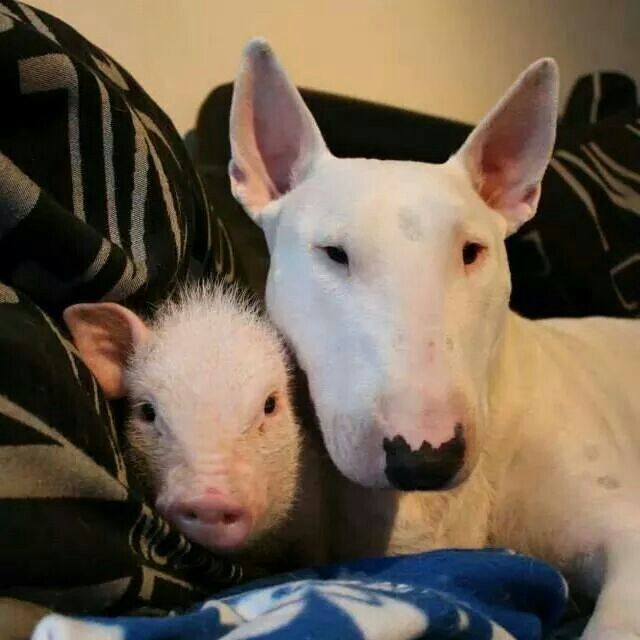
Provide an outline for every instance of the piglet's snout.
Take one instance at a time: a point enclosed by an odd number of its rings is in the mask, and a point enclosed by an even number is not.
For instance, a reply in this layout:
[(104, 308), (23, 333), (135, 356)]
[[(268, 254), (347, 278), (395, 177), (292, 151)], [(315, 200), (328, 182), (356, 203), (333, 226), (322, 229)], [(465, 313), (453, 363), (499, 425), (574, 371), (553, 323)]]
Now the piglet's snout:
[(208, 548), (220, 551), (235, 551), (241, 549), (250, 536), (252, 529), (252, 518), (250, 510), (238, 501), (214, 490), (210, 490), (198, 497), (174, 502), (166, 510), (166, 517), (171, 522), (191, 540)]

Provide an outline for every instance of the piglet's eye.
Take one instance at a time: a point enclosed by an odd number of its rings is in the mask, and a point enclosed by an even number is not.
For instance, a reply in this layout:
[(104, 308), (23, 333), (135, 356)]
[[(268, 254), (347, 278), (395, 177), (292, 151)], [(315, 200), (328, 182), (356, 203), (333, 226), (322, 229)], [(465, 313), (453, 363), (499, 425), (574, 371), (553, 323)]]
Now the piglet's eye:
[(155, 421), (156, 415), (155, 409), (151, 403), (146, 402), (138, 405), (138, 413), (141, 419), (145, 421), (150, 423)]
[(463, 247), (462, 256), (464, 265), (468, 266), (472, 265), (477, 262), (480, 257), (486, 249), (484, 246), (479, 243), (473, 242), (466, 242)]
[(276, 396), (273, 394), (269, 395), (265, 401), (264, 410), (265, 415), (270, 415), (274, 413), (277, 407), (277, 403)]
[(322, 248), (326, 254), (332, 261), (342, 265), (349, 266), (349, 259), (348, 255), (345, 250), (341, 247), (337, 246), (326, 246)]

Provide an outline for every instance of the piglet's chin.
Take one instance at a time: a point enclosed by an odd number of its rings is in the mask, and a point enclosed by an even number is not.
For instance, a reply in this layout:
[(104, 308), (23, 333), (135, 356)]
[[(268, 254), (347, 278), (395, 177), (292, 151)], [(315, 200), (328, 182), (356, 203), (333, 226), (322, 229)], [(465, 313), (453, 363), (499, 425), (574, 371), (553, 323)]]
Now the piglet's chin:
[(220, 528), (204, 526), (186, 527), (182, 528), (184, 535), (192, 541), (208, 549), (222, 553), (232, 553), (241, 551), (246, 545), (249, 539), (251, 532), (251, 520), (238, 521), (231, 525)]

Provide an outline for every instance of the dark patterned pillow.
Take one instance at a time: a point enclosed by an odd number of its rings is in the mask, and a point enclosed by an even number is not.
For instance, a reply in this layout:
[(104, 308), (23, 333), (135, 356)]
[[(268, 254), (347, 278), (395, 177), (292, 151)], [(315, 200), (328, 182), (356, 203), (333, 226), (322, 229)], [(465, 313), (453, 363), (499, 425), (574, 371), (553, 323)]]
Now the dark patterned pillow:
[(0, 1), (0, 71), (3, 82), (2, 120), (0, 127), (0, 279), (25, 291), (50, 313), (57, 314), (68, 303), (83, 299), (127, 300), (130, 305), (145, 306), (166, 296), (175, 283), (183, 278), (194, 260), (207, 272), (215, 261), (211, 248), (217, 245), (219, 226), (211, 223), (202, 189), (183, 144), (170, 121), (127, 72), (65, 24), (52, 17), (9, 0)]
[(11, 623), (11, 611), (35, 610), (20, 600), (68, 611), (105, 611), (162, 610), (188, 603), (240, 579), (241, 571), (229, 562), (192, 546), (152, 512), (126, 470), (121, 451), (122, 407), (106, 402), (60, 327), (60, 312), (72, 302), (116, 299), (144, 311), (170, 293), (177, 283), (192, 275), (233, 272), (226, 240), (225, 229), (210, 213), (197, 176), (172, 124), (127, 72), (61, 21), (11, 0), (0, 0), (0, 71), (3, 88), (0, 127), (0, 523), (0, 632)]
[(537, 216), (507, 243), (514, 284), (512, 302), (514, 307), (529, 317), (602, 315), (640, 317), (640, 109), (636, 100), (636, 87), (628, 77), (613, 73), (597, 73), (580, 79), (570, 97), (559, 132), (556, 148), (544, 181), (543, 192)]

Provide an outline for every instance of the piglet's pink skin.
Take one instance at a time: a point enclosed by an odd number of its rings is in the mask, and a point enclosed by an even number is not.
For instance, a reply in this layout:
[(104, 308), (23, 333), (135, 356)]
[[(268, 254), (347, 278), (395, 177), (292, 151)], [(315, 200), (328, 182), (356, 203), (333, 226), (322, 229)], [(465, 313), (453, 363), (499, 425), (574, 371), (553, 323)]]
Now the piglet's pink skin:
[(164, 305), (150, 324), (122, 306), (113, 303), (79, 304), (68, 308), (63, 315), (82, 358), (109, 398), (128, 397), (132, 408), (128, 431), (129, 442), (150, 483), (157, 509), (192, 541), (219, 552), (242, 552), (282, 535), (282, 530), (295, 529), (287, 524), (299, 487), (299, 460), (302, 437), (289, 400), (289, 374), (286, 355), (276, 331), (237, 290), (215, 286), (187, 288), (175, 301)]

